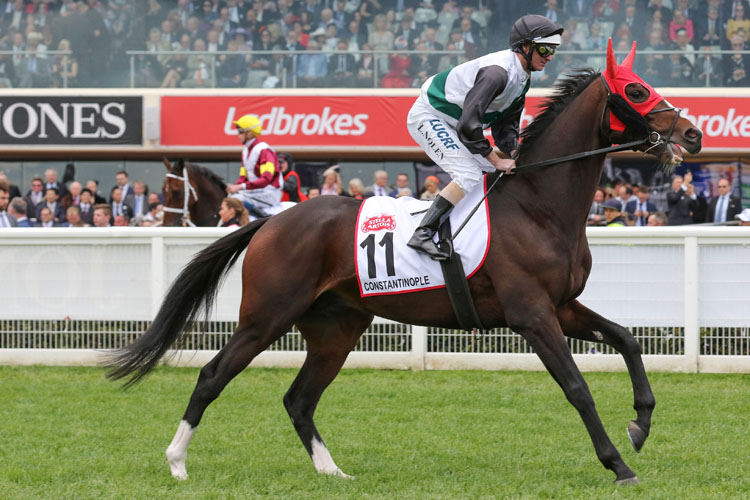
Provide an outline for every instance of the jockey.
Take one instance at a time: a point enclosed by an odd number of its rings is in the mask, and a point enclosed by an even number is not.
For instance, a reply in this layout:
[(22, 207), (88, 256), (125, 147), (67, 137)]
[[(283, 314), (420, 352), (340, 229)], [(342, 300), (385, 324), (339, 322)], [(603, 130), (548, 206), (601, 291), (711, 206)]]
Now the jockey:
[(450, 174), (452, 180), (439, 194), (425, 215), (407, 245), (437, 260), (445, 260), (450, 256), (436, 246), (433, 237), (439, 226), (441, 218), (481, 181), (483, 174), (497, 170), (510, 173), (515, 166), (514, 159), (503, 159), (493, 150), (483, 134), (484, 129), (491, 127), (495, 144), (509, 158), (513, 157), (518, 142), (520, 117), (524, 106), (525, 95), (529, 88), (531, 71), (540, 71), (552, 57), (561, 41), (562, 28), (541, 15), (525, 15), (514, 23), (510, 36), (510, 49), (485, 55), (433, 76), (424, 83), (419, 96), (408, 114), (407, 127), (414, 140), (420, 145), (433, 161)]
[(244, 115), (232, 123), (237, 127), (239, 141), (244, 145), (242, 153), (242, 164), (239, 177), (235, 184), (227, 185), (227, 192), (231, 197), (240, 199), (243, 203), (251, 205), (253, 211), (260, 216), (266, 216), (265, 210), (280, 204), (282, 193), (283, 181), (279, 167), (276, 153), (268, 144), (258, 139), (262, 131), (262, 126), (259, 119), (252, 115)]

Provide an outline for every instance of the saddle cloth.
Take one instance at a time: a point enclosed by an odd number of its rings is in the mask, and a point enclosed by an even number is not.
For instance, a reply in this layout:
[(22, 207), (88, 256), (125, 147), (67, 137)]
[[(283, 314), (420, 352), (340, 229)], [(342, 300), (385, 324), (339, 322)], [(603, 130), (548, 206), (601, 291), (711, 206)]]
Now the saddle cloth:
[[(444, 287), (445, 283), (440, 264), (427, 256), (406, 246), (414, 231), (432, 202), (422, 201), (409, 197), (393, 198), (385, 196), (374, 196), (363, 201), (358, 215), (355, 237), (355, 250), (356, 272), (362, 297), (413, 292)], [(489, 246), (489, 219), (486, 199), (454, 241), (455, 251), (460, 255), (467, 277), (471, 277), (484, 262)], [(485, 180), (466, 196), (449, 214), (452, 232), (456, 231), (486, 192), (486, 175)]]

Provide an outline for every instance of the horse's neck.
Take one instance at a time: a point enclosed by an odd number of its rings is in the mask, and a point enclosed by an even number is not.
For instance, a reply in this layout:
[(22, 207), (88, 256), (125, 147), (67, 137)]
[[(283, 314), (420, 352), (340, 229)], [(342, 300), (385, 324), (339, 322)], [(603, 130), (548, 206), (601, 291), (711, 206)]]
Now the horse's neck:
[(197, 172), (193, 178), (198, 180), (196, 190), (198, 193), (198, 201), (193, 207), (197, 213), (191, 215), (199, 224), (200, 222), (211, 223), (212, 219), (218, 217), (218, 211), (222, 201), (226, 196), (226, 194), (219, 185), (209, 178), (202, 175), (199, 178)]
[[(601, 118), (604, 106), (604, 90), (595, 79), (578, 97), (567, 106), (547, 128), (521, 163), (525, 164), (597, 149), (609, 145), (603, 143), (601, 131)], [(585, 224), (585, 215), (590, 208), (595, 189), (601, 177), (604, 155), (597, 155), (578, 160), (552, 165), (545, 168), (529, 178), (533, 192), (542, 200), (556, 202), (554, 210), (559, 219), (577, 224), (581, 222)], [(598, 103), (589, 105), (581, 103)]]

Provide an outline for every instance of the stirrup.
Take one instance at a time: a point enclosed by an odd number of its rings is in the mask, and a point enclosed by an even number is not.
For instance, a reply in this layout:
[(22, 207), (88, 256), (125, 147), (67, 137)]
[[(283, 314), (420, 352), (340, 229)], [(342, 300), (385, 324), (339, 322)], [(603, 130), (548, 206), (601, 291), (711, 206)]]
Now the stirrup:
[[(417, 228), (414, 234), (407, 243), (407, 246), (417, 251), (427, 255), (432, 259), (437, 261), (446, 260), (450, 258), (449, 254), (439, 248), (431, 238), (431, 232), (425, 228)], [(427, 233), (428, 238), (422, 238), (419, 233)]]

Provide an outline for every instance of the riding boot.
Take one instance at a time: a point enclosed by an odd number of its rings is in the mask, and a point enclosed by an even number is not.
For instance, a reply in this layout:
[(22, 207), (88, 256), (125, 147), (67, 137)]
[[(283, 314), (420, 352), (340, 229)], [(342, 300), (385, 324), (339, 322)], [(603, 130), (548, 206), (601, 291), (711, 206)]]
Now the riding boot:
[(438, 195), (412, 236), (407, 243), (408, 246), (420, 252), (427, 254), (434, 260), (446, 260), (450, 257), (449, 254), (439, 248), (433, 240), (433, 237), (439, 228), (441, 217), (453, 208), (453, 205), (446, 199)]

